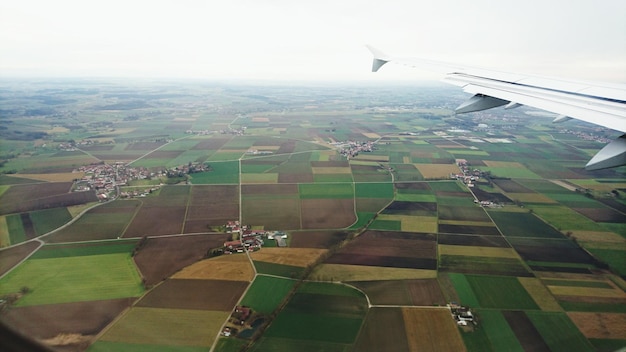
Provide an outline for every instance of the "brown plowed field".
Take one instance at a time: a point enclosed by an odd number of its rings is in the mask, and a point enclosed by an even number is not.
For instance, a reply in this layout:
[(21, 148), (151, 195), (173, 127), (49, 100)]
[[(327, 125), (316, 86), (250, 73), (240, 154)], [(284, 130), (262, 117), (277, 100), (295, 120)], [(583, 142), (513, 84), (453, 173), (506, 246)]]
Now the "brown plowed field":
[(523, 311), (502, 311), (502, 314), (513, 331), (518, 340), (525, 351), (549, 352), (551, 351), (549, 347), (542, 338), (540, 334), (531, 321)]
[(607, 339), (619, 339), (626, 340), (626, 314), (620, 313), (594, 313), (571, 312), (567, 313), (570, 318), (583, 334), (586, 338)]
[(348, 227), (356, 221), (353, 199), (316, 199), (312, 200), (306, 199), (301, 201), (302, 229), (324, 229)]
[(596, 222), (600, 222), (615, 223), (621, 224), (626, 223), (626, 215), (622, 214), (615, 210), (610, 208), (572, 208), (576, 211)]
[(467, 351), (455, 322), (452, 318), (449, 310), (444, 308), (402, 308), (402, 313), (409, 347), (407, 351)]
[(422, 190), (429, 190), (431, 189), (428, 183), (426, 182), (409, 182), (405, 183), (396, 183), (395, 185), (396, 189), (401, 189)]
[(43, 183), (20, 185), (13, 185), (0, 197), (0, 201), (4, 204), (8, 202), (16, 202), (42, 198), (68, 193), (72, 187), (72, 182), (49, 182), (47, 183)]
[(263, 248), (259, 251), (253, 252), (250, 255), (253, 260), (293, 266), (304, 267), (314, 263), (320, 256), (328, 251), (324, 249), (300, 248), (281, 248), (277, 247), (271, 248)]
[[(369, 310), (363, 326), (354, 346), (354, 350), (363, 352), (396, 351), (409, 351), (409, 343), (405, 328), (403, 313), (400, 308), (384, 308), (374, 307)], [(452, 319), (448, 316), (451, 321)]]
[(192, 206), (188, 207), (186, 220), (219, 219), (227, 218), (231, 220), (238, 218), (239, 213), (239, 209), (238, 204), (234, 203), (226, 203), (222, 204), (216, 204), (205, 206)]
[(146, 285), (152, 285), (165, 279), (177, 271), (197, 261), (202, 259), (210, 248), (214, 248), (221, 247), (225, 241), (230, 237), (226, 234), (218, 234), (214, 235), (200, 235), (158, 238), (150, 238), (146, 243), (133, 258), (142, 275), (146, 281)]
[(574, 263), (595, 264), (596, 260), (586, 252), (580, 248), (557, 248), (557, 247), (517, 245), (513, 244), (514, 249), (517, 251), (524, 260), (537, 261), (555, 262)]
[(199, 261), (186, 267), (174, 274), (171, 278), (176, 279), (210, 279), (219, 280), (242, 281), (251, 281), (254, 277), (254, 269), (247, 256), (235, 254), (236, 255), (224, 255)]
[(142, 207), (138, 212), (130, 225), (124, 234), (124, 237), (141, 237), (145, 235), (152, 236), (175, 234), (180, 234), (182, 230), (183, 220), (185, 216), (186, 207), (179, 207), (174, 206), (170, 207)]
[(295, 248), (314, 248), (327, 249), (347, 238), (348, 234), (349, 233), (337, 231), (304, 231), (300, 232), (294, 232), (290, 233), (291, 238), (290, 247)]
[(439, 244), (467, 246), (495, 247), (499, 247), (504, 248), (509, 246), (504, 237), (488, 236), (464, 235), (456, 235), (438, 234), (438, 240)]
[(498, 179), (492, 179), (493, 183), (494, 183), (504, 191), (508, 193), (533, 193), (535, 192), (526, 187), (519, 184), (512, 180)]
[(290, 198), (267, 199), (262, 201), (248, 200), (244, 199), (242, 206), (243, 223), (250, 224), (262, 224), (266, 230), (281, 230), (300, 229), (300, 202), (298, 199)]
[(242, 281), (214, 280), (180, 279), (168, 279), (148, 293), (135, 305), (141, 307), (183, 309), (216, 310), (214, 311), (228, 311), (232, 310), (247, 287), (249, 283)]
[(152, 150), (158, 148), (164, 144), (166, 143), (162, 142), (138, 142), (136, 143), (128, 144), (125, 148), (125, 150)]
[(436, 243), (434, 235), (395, 232), (373, 231), (368, 231), (355, 239), (336, 253), (327, 259), (325, 263), (334, 264), (365, 265), (389, 267), (425, 269), (436, 269)]
[[(434, 259), (436, 256), (436, 243), (429, 241), (414, 241), (406, 240), (384, 241), (384, 240), (377, 243), (367, 243), (371, 241), (358, 241), (358, 243), (354, 245), (348, 245), (340, 251), (341, 253), (359, 255), (390, 256), (397, 257), (420, 258), (429, 258)], [(405, 244), (397, 242), (404, 242)]]
[(40, 244), (37, 242), (28, 242), (23, 244), (0, 251), (0, 276), (7, 272), (32, 252), (39, 247)]
[(359, 288), (365, 292), (369, 298), (372, 304), (387, 305), (410, 305), (423, 306), (444, 305), (446, 302), (441, 289), (439, 286), (437, 279), (417, 279), (415, 280), (395, 280), (373, 281), (349, 282), (353, 285)]
[(239, 201), (239, 193), (238, 186), (222, 185), (194, 185), (191, 190), (191, 196), (190, 205), (195, 206), (207, 205), (212, 206), (219, 205), (225, 203), (235, 203)]
[(85, 335), (92, 335), (96, 334), (105, 327), (125, 309), (133, 303), (134, 298), (124, 298), (122, 299), (66, 303), (12, 308), (1, 316), (4, 322), (32, 338), (43, 339), (51, 338), (63, 333), (73, 333)]
[(375, 266), (399, 268), (427, 269), (432, 270), (437, 269), (437, 259), (415, 258), (388, 256), (366, 255), (358, 255), (347, 253), (339, 253), (333, 255), (324, 262), (328, 264), (339, 264), (356, 265)]
[(444, 220), (472, 221), (477, 221), (490, 222), (491, 220), (483, 209), (479, 207), (463, 206), (453, 206), (440, 205), (438, 208), (439, 215), (439, 219)]

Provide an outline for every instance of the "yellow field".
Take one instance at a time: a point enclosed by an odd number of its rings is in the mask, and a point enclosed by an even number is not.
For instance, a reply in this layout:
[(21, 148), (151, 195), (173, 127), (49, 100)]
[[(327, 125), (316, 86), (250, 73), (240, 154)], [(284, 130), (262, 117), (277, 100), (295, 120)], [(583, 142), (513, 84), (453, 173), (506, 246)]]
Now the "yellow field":
[(350, 167), (312, 167), (312, 170), (313, 174), (351, 174), (352, 171)]
[(378, 220), (392, 220), (401, 221), (401, 230), (409, 232), (420, 232), (433, 233), (437, 232), (437, 217), (416, 216), (390, 215), (382, 214), (378, 216)]
[(85, 210), (88, 209), (98, 203), (96, 202), (90, 202), (92, 203), (80, 204), (82, 205), (68, 206), (67, 209), (68, 211), (72, 217), (73, 218), (77, 216)]
[(60, 126), (55, 126), (51, 129), (46, 131), (48, 133), (52, 133), (50, 134), (57, 133), (66, 133), (70, 131), (68, 128)]
[(231, 312), (225, 312), (198, 310), (151, 308), (133, 307), (107, 331), (100, 339), (104, 341), (108, 341), (143, 344), (149, 343), (154, 345), (177, 346), (199, 346), (210, 347), (215, 340), (223, 323), (228, 317)]
[(484, 160), (485, 165), (489, 167), (494, 167), (515, 168), (525, 168), (525, 166), (524, 166), (518, 162), (495, 161)]
[(572, 191), (576, 191), (576, 187), (565, 182), (558, 180), (548, 180), (552, 183), (569, 190)]
[(325, 249), (297, 248), (290, 248), (268, 247), (255, 252), (250, 253), (251, 258), (256, 261), (261, 261), (292, 266), (305, 267), (313, 263), (323, 254), (328, 251)]
[(253, 117), (252, 120), (254, 122), (269, 122), (270, 120), (269, 118), (265, 117)]
[(457, 225), (474, 226), (488, 226), (492, 227), (493, 223), (491, 222), (475, 221), (469, 221), (449, 220), (439, 220), (439, 224)]
[(567, 286), (559, 286), (547, 285), (548, 289), (555, 295), (570, 296), (583, 296), (592, 297), (615, 298), (626, 298), (626, 293), (623, 291), (618, 289), (598, 288), (585, 287)]
[(460, 172), (459, 167), (453, 164), (414, 164), (418, 170), (424, 177), (426, 179), (444, 178), (448, 179), (451, 173), (456, 173)]
[(508, 197), (513, 200), (518, 200), (522, 202), (536, 203), (557, 204), (558, 202), (541, 194), (537, 193), (507, 193)]
[(375, 139), (380, 138), (380, 135), (376, 133), (366, 132), (362, 132), (362, 134), (366, 137), (371, 139)]
[(254, 278), (255, 272), (248, 258), (245, 254), (237, 254), (225, 255), (200, 261), (184, 268), (171, 277), (175, 279), (212, 279), (221, 280), (244, 281), (250, 281)]
[(6, 175), (10, 176), (26, 178), (43, 181), (52, 182), (70, 182), (75, 179), (79, 179), (84, 176), (84, 172), (77, 172), (75, 173), (70, 172), (66, 173), (59, 173), (37, 174), (24, 174)]
[(249, 184), (260, 183), (278, 183), (278, 173), (242, 173), (241, 176), (241, 183)]
[(4, 216), (0, 216), (0, 248), (5, 247), (11, 245), (10, 240), (8, 228), (6, 221), (6, 217)]
[(380, 280), (420, 279), (427, 278), (436, 278), (437, 274), (436, 270), (397, 268), (339, 264), (323, 264), (316, 267), (311, 275), (311, 279), (323, 281), (357, 281)]
[(360, 160), (379, 161), (388, 162), (389, 160), (389, 156), (381, 155), (371, 155), (359, 154), (358, 156), (353, 159), (354, 160)]
[(476, 246), (468, 246), (446, 245), (438, 245), (438, 250), (439, 254), (444, 255), (452, 255), (475, 256), (485, 257), (504, 258), (519, 258), (519, 256), (515, 250), (511, 248), (482, 247)]
[(274, 146), (257, 146), (251, 147), (251, 149), (262, 150), (271, 151), (275, 151), (279, 149), (281, 147), (277, 145), (272, 145)]
[(543, 285), (539, 279), (530, 277), (518, 277), (518, 281), (531, 296), (540, 309), (544, 311), (562, 311), (562, 309), (554, 297), (547, 288)]
[(587, 242), (597, 242), (614, 244), (622, 246), (618, 246), (619, 248), (623, 248), (623, 246), (626, 242), (626, 238), (612, 232), (594, 231), (586, 231), (572, 230), (572, 234), (576, 237), (578, 241)]
[(403, 307), (402, 311), (409, 348), (409, 351), (467, 351), (455, 322), (447, 308), (411, 308)]
[(570, 318), (583, 334), (586, 338), (609, 339), (626, 339), (626, 314), (612, 313), (593, 313), (571, 312), (567, 314)]

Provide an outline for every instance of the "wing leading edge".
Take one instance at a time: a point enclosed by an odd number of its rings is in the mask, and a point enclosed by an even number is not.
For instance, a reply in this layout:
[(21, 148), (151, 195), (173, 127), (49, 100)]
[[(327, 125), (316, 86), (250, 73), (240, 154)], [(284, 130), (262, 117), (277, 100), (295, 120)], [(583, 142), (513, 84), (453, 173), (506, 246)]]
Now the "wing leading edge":
[[(395, 58), (387, 55), (375, 48), (368, 46), (374, 57), (371, 71), (376, 72), (389, 61), (413, 67), (427, 69), (445, 75), (442, 81), (462, 87), (464, 91), (474, 94), (471, 98), (456, 109), (455, 113), (468, 113), (506, 105), (506, 108), (513, 108), (523, 104), (559, 114), (554, 122), (561, 122), (574, 118), (626, 133), (626, 90), (626, 85), (603, 83), (580, 82), (561, 79), (511, 73), (414, 58)], [(624, 134), (600, 150), (586, 165), (586, 170), (596, 170), (626, 165), (626, 134)]]

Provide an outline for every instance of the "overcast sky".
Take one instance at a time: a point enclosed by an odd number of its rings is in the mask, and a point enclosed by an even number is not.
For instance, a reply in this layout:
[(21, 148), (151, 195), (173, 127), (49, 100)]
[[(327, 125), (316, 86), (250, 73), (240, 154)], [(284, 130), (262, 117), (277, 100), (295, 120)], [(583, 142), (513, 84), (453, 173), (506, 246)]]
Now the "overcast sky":
[(228, 0), (216, 1), (108, 0), (104, 1), (66, 0), (0, 0), (0, 76), (190, 77), (215, 79), (356, 80), (435, 79), (433, 75), (420, 70), (388, 65), (376, 74), (370, 72), (371, 56), (364, 44), (370, 44), (392, 55), (422, 57), (507, 70), (584, 79), (626, 82), (626, 1), (622, 0), (435, 0), (387, 0), (383, 1), (331, 0)]

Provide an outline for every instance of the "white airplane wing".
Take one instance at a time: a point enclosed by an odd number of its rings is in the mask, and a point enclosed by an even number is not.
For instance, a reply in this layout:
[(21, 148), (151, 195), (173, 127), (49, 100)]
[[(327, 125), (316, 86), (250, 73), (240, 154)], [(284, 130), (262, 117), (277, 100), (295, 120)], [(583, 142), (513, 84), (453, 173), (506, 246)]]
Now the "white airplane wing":
[[(393, 62), (417, 68), (423, 68), (444, 74), (443, 81), (462, 87), (464, 91), (474, 94), (470, 99), (455, 109), (456, 113), (465, 113), (483, 110), (505, 105), (510, 108), (522, 105), (527, 105), (559, 114), (554, 122), (561, 122), (573, 118), (588, 122), (622, 132), (626, 132), (626, 85), (584, 82), (505, 72), (414, 58), (397, 58), (386, 55), (375, 48), (367, 46), (374, 56), (372, 71), (375, 72), (388, 62)], [(586, 170), (595, 170), (626, 165), (626, 133), (602, 148), (586, 165)]]

